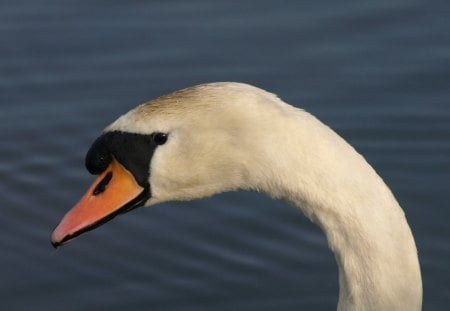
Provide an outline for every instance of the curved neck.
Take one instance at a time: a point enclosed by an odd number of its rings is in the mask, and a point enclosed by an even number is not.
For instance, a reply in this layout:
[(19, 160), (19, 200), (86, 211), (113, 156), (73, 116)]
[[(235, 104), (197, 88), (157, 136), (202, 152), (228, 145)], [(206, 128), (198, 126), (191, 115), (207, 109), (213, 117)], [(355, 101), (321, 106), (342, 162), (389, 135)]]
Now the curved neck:
[[(257, 188), (276, 198), (282, 198), (300, 208), (306, 216), (321, 227), (327, 236), (329, 246), (335, 254), (339, 270), (339, 280), (340, 288), (338, 310), (421, 310), (422, 286), (416, 246), (403, 212), (390, 191), (381, 179), (364, 159), (349, 145), (330, 129), (308, 114), (298, 112), (294, 121), (283, 120), (283, 128), (290, 127), (291, 136), (277, 141), (277, 148), (265, 148), (262, 152), (266, 168), (253, 182), (258, 183)], [(276, 121), (272, 128), (272, 132), (276, 132)], [(279, 150), (278, 154), (274, 153), (274, 149)]]

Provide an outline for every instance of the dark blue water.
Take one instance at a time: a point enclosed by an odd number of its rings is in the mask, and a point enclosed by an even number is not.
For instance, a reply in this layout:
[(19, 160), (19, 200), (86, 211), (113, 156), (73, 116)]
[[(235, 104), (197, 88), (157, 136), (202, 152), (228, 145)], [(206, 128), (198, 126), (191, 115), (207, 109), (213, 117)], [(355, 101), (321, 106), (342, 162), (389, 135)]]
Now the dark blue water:
[(449, 304), (450, 288), (450, 190), (450, 2), (398, 0), (366, 1), (89, 1), (4, 1), (0, 1), (0, 249), (0, 306), (2, 310), (301, 310), (331, 310), (335, 308), (338, 292), (337, 267), (322, 232), (299, 212), (286, 204), (252, 193), (231, 193), (200, 201), (161, 205), (127, 214), (55, 251), (48, 242), (51, 230), (89, 185), (91, 178), (84, 168), (84, 154), (103, 127), (137, 104), (175, 89), (209, 81), (238, 81), (250, 83), (279, 94), (285, 101), (310, 111), (332, 127), (365, 155), (390, 186), (406, 212), (418, 245), (424, 281), (424, 310), (446, 310)]

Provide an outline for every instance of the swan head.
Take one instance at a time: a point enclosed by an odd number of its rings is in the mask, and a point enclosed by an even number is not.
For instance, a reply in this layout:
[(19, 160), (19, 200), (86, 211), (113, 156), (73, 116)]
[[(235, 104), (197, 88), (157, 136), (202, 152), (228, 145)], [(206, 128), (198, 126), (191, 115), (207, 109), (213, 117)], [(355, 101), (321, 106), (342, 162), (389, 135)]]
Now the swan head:
[[(213, 83), (192, 87), (166, 95), (139, 106), (122, 116), (106, 128), (97, 140), (93, 143), (86, 156), (86, 167), (91, 174), (97, 175), (93, 183), (81, 200), (65, 215), (53, 232), (51, 238), (52, 244), (56, 247), (87, 231), (91, 230), (120, 214), (141, 206), (149, 206), (160, 202), (190, 200), (210, 196), (221, 192), (239, 189), (258, 189), (258, 174), (249, 171), (249, 167), (258, 166), (258, 156), (265, 151), (259, 150), (254, 146), (270, 143), (270, 116), (280, 112), (282, 102), (274, 95), (252, 86), (238, 83)], [(262, 165), (259, 171), (263, 174), (265, 169)], [(261, 104), (268, 107), (261, 109)]]

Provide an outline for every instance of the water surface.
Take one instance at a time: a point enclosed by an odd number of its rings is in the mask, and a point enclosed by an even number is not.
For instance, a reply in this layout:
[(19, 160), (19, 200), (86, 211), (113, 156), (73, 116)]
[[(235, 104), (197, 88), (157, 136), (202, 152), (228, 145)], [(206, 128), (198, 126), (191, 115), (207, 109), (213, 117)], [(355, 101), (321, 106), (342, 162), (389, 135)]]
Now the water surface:
[(424, 279), (424, 310), (446, 310), (450, 291), (449, 201), (450, 145), (450, 7), (449, 2), (401, 1), (249, 1), (229, 2), (207, 1), (90, 1), (83, 4), (66, 1), (11, 1), (0, 1), (0, 211), (0, 272), (0, 303), (2, 310), (297, 310), (334, 310), (338, 295), (337, 267), (322, 232), (298, 211), (285, 204), (254, 193), (230, 193), (194, 202), (165, 204), (127, 214), (55, 251), (48, 242), (51, 230), (89, 185), (91, 178), (84, 168), (84, 154), (103, 127), (137, 104), (175, 89), (209, 81), (238, 81), (250, 83), (279, 94), (286, 101), (313, 113), (343, 136), (363, 154), (390, 186), (404, 209), (417, 241)]

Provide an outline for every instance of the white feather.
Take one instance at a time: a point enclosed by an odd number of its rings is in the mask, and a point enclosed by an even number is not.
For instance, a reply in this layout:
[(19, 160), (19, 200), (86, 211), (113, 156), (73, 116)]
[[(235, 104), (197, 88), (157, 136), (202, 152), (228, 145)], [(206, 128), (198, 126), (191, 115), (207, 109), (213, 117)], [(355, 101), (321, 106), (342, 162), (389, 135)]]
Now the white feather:
[(252, 86), (238, 83), (212, 83), (181, 90), (141, 105), (120, 118), (106, 129), (140, 133), (169, 132), (168, 142), (157, 149), (151, 162), (150, 177), (152, 196), (147, 205), (176, 200), (190, 200), (237, 189), (261, 191), (273, 197), (286, 200), (303, 211), (305, 215), (322, 228), (335, 255), (339, 269), (340, 288), (338, 310), (420, 310), (422, 302), (422, 284), (416, 246), (403, 212), (389, 189), (364, 158), (334, 132), (308, 113), (285, 103), (272, 94)]

